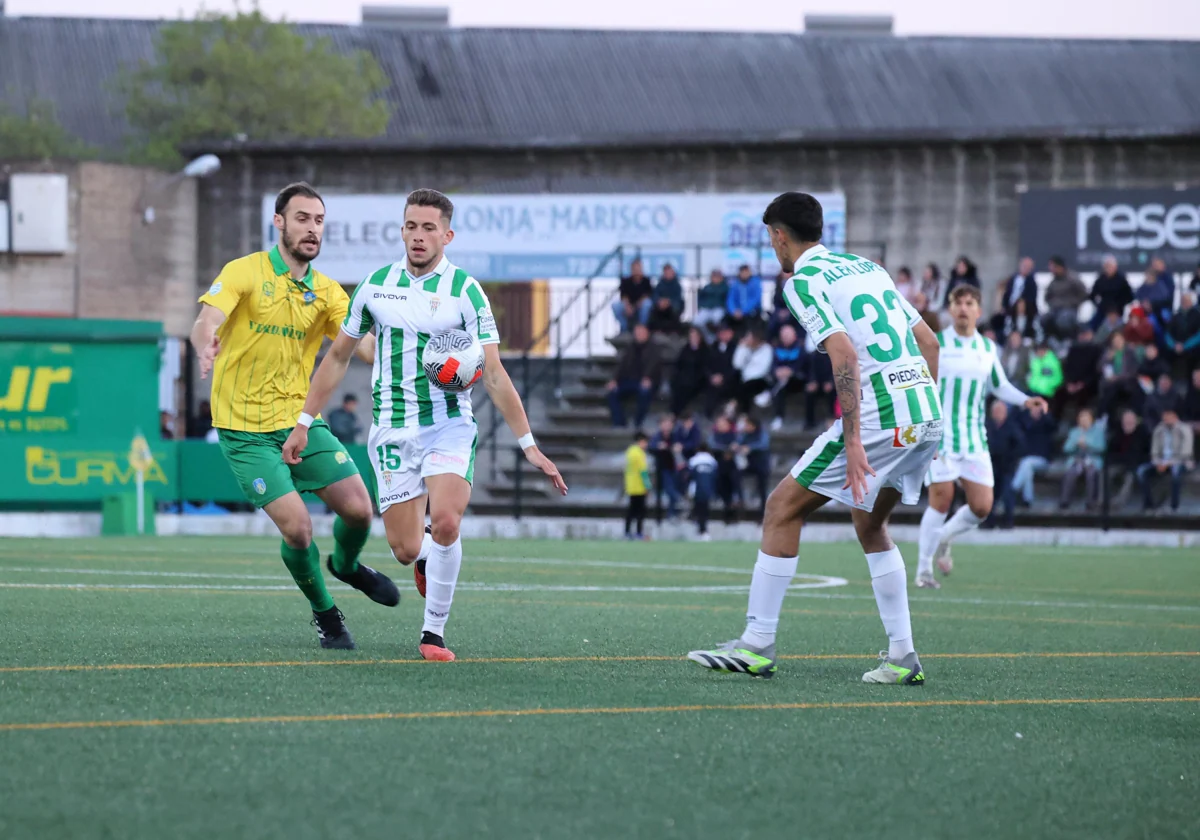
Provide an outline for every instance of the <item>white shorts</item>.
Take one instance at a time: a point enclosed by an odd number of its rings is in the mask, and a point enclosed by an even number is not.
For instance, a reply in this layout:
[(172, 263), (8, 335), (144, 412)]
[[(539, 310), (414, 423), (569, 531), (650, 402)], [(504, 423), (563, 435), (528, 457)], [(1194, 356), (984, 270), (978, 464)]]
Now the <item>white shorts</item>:
[(478, 427), (472, 418), (455, 418), (430, 426), (404, 427), (400, 428), (371, 426), (368, 440), (368, 452), (375, 474), (379, 509), (382, 514), (392, 505), (423, 496), (427, 493), (424, 479), (433, 475), (454, 474), (464, 478), (469, 483), (473, 482)]
[(817, 439), (792, 469), (791, 475), (800, 484), (813, 492), (856, 508), (871, 511), (881, 489), (888, 487), (900, 490), (904, 504), (913, 505), (919, 501), (922, 482), (942, 438), (942, 421), (933, 421), (913, 426), (884, 430), (862, 429), (861, 438), (869, 464), (877, 475), (866, 475), (867, 487), (863, 503), (856, 504), (849, 488), (843, 489), (846, 479), (846, 462), (842, 432), (842, 419), (838, 420)]
[(974, 454), (940, 454), (931, 462), (925, 482), (927, 487), (934, 484), (956, 481), (960, 479), (985, 486), (990, 488), (994, 486), (993, 469), (990, 456), (986, 453)]

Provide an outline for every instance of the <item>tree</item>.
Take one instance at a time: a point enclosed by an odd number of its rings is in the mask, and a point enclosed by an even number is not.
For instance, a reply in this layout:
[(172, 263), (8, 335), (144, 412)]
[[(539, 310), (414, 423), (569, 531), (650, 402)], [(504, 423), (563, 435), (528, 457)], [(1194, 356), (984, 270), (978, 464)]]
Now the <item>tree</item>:
[(0, 157), (7, 159), (75, 158), (89, 156), (93, 152), (77, 138), (73, 136), (58, 122), (51, 104), (43, 100), (34, 99), (27, 103), (25, 115), (19, 114), (0, 104)]
[(328, 39), (308, 39), (287, 23), (271, 21), (256, 10), (231, 16), (208, 12), (191, 21), (167, 23), (157, 35), (155, 62), (144, 61), (121, 77), (127, 117), (134, 132), (135, 156), (147, 162), (172, 167), (180, 164), (179, 147), (189, 142), (233, 139), (242, 135), (254, 141), (321, 138), (369, 138), (384, 133), (391, 113), (380, 97), (388, 81), (373, 56), (363, 50), (344, 55), (334, 51)]

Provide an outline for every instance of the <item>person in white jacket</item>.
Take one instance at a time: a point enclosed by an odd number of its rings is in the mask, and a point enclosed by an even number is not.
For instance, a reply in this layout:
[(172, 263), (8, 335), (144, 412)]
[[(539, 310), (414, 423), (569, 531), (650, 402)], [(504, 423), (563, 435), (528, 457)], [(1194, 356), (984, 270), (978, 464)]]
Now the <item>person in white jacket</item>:
[(766, 395), (766, 405), (770, 400), (769, 390), (771, 385), (770, 378), (773, 360), (773, 349), (767, 341), (761, 326), (755, 325), (742, 339), (734, 354), (733, 364), (742, 377), (738, 395), (739, 408), (744, 412), (749, 412), (759, 395)]

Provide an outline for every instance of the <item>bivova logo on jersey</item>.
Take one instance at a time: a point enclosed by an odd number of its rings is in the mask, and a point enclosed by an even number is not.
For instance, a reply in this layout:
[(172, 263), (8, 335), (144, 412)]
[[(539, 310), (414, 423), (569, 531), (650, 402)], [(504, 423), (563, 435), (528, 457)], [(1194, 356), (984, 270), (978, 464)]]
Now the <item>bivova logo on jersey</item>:
[(275, 335), (300, 341), (304, 340), (306, 336), (306, 332), (291, 325), (284, 325), (266, 324), (249, 320), (249, 327), (252, 333)]

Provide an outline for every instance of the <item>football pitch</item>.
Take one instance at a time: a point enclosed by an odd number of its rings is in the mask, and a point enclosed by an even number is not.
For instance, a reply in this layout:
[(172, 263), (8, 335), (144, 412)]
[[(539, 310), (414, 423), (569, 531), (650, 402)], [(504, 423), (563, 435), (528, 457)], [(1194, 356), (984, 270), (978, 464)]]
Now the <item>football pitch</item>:
[(850, 544), (803, 546), (797, 588), (786, 601), (779, 634), (780, 672), (771, 681), (716, 674), (684, 660), (687, 650), (732, 639), (742, 628), (754, 547), (743, 544), (469, 541), (446, 640), (460, 659), (452, 664), (422, 662), (415, 651), (423, 603), (380, 539), (368, 543), (366, 561), (396, 578), (405, 593), (399, 608), (385, 609), (334, 582), (331, 588), (360, 649), (349, 652), (319, 650), (306, 602), (291, 584), (272, 539), (149, 538), (141, 540), (0, 540), (0, 610), (6, 631), (0, 659), (0, 838), (655, 838), (1200, 837), (1200, 556), (1186, 550), (956, 547), (956, 569), (940, 592), (910, 589), (916, 643), (928, 678), (924, 687), (868, 686), (859, 681), (885, 643), (862, 553)]

